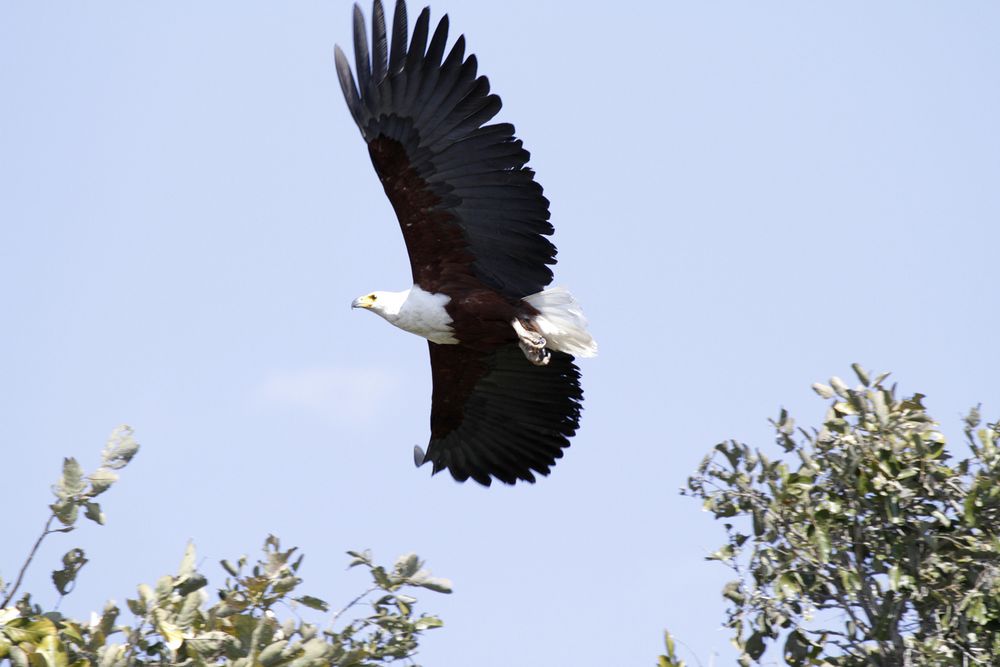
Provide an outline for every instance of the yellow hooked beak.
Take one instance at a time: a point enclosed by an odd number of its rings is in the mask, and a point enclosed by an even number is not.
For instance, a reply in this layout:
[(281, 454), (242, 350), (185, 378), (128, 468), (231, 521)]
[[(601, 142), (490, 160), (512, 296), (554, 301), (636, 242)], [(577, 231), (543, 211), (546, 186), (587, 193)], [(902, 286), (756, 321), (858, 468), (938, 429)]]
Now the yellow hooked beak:
[(376, 300), (376, 296), (374, 294), (371, 294), (356, 298), (352, 303), (352, 308), (363, 308), (370, 309), (374, 304)]

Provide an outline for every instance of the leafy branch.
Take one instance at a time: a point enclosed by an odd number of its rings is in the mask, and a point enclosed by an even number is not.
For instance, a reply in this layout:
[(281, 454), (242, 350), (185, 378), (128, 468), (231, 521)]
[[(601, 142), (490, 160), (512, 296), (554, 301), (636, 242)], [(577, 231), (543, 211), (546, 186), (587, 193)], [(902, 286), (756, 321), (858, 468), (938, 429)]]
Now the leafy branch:
[[(279, 539), (270, 535), (264, 542), (262, 556), (251, 564), (247, 556), (220, 564), (228, 575), (210, 605), (206, 577), (197, 570), (195, 547), (189, 543), (177, 573), (138, 587), (138, 595), (125, 603), (134, 620), (121, 623), (122, 610), (112, 601), (87, 622), (69, 619), (33, 604), (27, 594), (13, 606), (8, 606), (20, 588), (25, 573), (44, 538), (53, 533), (73, 530), (81, 509), (86, 517), (103, 524), (104, 516), (94, 498), (107, 489), (139, 449), (129, 428), (116, 429), (104, 451), (101, 468), (86, 477), (74, 459), (65, 459), (61, 481), (53, 488), (56, 498), (45, 528), (0, 607), (0, 664), (8, 661), (15, 667), (142, 667), (156, 665), (260, 667), (370, 667), (401, 660), (412, 662), (417, 653), (419, 639), (425, 631), (443, 626), (438, 616), (415, 613), (417, 599), (407, 593), (415, 587), (450, 594), (451, 582), (431, 576), (415, 553), (403, 555), (389, 568), (376, 564), (368, 552), (350, 552), (350, 567), (362, 566), (369, 571), (373, 584), (330, 618), (327, 631), (299, 617), (300, 608), (327, 614), (330, 607), (324, 599), (300, 593), (302, 557), (296, 548), (282, 549)], [(53, 573), (53, 581), (61, 597), (67, 593), (87, 558), (78, 547), (63, 555), (63, 568)], [(344, 622), (343, 614), (367, 601), (370, 613)], [(278, 613), (290, 608), (294, 616), (282, 620)]]
[[(64, 459), (62, 474), (59, 481), (52, 489), (57, 500), (49, 506), (51, 511), (43, 530), (37, 539), (23, 564), (13, 585), (6, 590), (0, 585), (0, 594), (5, 594), (0, 607), (7, 607), (14, 598), (23, 582), (24, 576), (45, 539), (54, 533), (67, 533), (74, 530), (81, 508), (85, 517), (101, 525), (106, 521), (100, 505), (94, 499), (109, 489), (118, 479), (116, 471), (125, 467), (138, 452), (139, 446), (130, 427), (123, 425), (113, 431), (102, 452), (102, 465), (91, 475), (85, 476), (79, 463), (73, 458)], [(61, 597), (68, 593), (80, 569), (87, 561), (83, 549), (75, 548), (63, 555), (63, 568), (52, 573), (53, 581)], [(56, 520), (61, 524), (62, 528), (52, 528)]]
[[(799, 429), (785, 410), (771, 423), (784, 458), (732, 441), (718, 444), (689, 480), (686, 493), (701, 500), (703, 508), (725, 524), (726, 543), (707, 558), (725, 563), (737, 576), (722, 589), (729, 604), (726, 622), (741, 653), (740, 665), (759, 663), (769, 646), (779, 644), (785, 664), (796, 666), (867, 667), (990, 665), (1000, 653), (1000, 427), (982, 423), (978, 407), (965, 418), (965, 439), (972, 456), (954, 462), (942, 432), (926, 411), (921, 393), (901, 397), (886, 373), (873, 377), (857, 364), (853, 366), (859, 384), (851, 388), (838, 377), (812, 387), (830, 405), (821, 428)], [(670, 643), (661, 665), (677, 665)], [(818, 620), (818, 612), (834, 613), (833, 620)]]

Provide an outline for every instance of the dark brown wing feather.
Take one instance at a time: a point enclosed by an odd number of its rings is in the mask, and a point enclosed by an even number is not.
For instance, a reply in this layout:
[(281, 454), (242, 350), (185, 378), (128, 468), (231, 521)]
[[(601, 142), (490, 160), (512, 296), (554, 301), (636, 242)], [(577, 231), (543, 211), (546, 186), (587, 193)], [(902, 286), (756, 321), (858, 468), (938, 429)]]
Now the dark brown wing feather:
[(447, 468), (457, 481), (471, 478), (488, 487), (493, 477), (510, 485), (519, 480), (535, 482), (535, 474), (547, 475), (578, 428), (582, 398), (579, 372), (570, 355), (554, 351), (547, 366), (533, 366), (515, 343), (487, 352), (481, 352), (461, 346), (429, 343), (433, 377), (433, 397), (431, 419), (431, 436), (425, 459), (431, 461), (434, 473)]
[(475, 55), (465, 56), (465, 39), (460, 36), (445, 57), (449, 19), (445, 15), (430, 36), (428, 7), (420, 13), (408, 44), (405, 2), (397, 1), (390, 46), (381, 2), (375, 0), (371, 41), (375, 59), (370, 57), (363, 15), (355, 8), (354, 33), (357, 84), (345, 56), (338, 46), (335, 56), (339, 80), (352, 115), (369, 146), (370, 156), (399, 220), (409, 255), (415, 284), (434, 292), (472, 278), (513, 299), (540, 291), (551, 281), (556, 250), (546, 237), (552, 234), (547, 202), (532, 170), (525, 167), (529, 157), (510, 124), (486, 125), (502, 107), (499, 96), (491, 94), (488, 79), (478, 75)]

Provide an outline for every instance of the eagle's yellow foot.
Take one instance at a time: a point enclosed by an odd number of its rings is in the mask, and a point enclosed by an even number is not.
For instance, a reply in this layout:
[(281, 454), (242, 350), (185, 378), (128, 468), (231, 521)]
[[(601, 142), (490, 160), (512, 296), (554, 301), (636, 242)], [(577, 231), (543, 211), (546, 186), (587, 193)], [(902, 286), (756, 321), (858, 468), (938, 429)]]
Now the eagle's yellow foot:
[(527, 359), (534, 365), (543, 366), (548, 364), (551, 356), (549, 350), (545, 347), (547, 342), (544, 336), (536, 331), (529, 330), (528, 326), (534, 328), (531, 322), (524, 323), (519, 317), (512, 321), (512, 325), (518, 336), (519, 342), (519, 346), (524, 353)]

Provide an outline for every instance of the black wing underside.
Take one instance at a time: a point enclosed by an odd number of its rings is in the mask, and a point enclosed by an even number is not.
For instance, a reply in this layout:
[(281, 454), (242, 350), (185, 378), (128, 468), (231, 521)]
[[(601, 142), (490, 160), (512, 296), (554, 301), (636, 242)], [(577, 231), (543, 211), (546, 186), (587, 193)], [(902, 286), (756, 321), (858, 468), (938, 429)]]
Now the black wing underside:
[(357, 4), (354, 11), (354, 44), (357, 84), (345, 55), (338, 47), (335, 54), (339, 81), (353, 117), (369, 147), (372, 162), (398, 217), (409, 254), (414, 282), (429, 291), (439, 291), (455, 283), (468, 285), (469, 276), (513, 299), (540, 291), (551, 281), (556, 250), (546, 237), (552, 232), (547, 201), (527, 164), (529, 154), (514, 136), (514, 126), (505, 123), (486, 125), (501, 109), (501, 98), (491, 93), (488, 78), (478, 75), (475, 55), (465, 56), (465, 37), (460, 36), (445, 56), (448, 34), (448, 17), (444, 15), (431, 36), (429, 7), (421, 11), (409, 40), (405, 2), (397, 0), (390, 43), (381, 1), (374, 1), (370, 52), (364, 19)]
[(493, 478), (509, 484), (522, 480), (534, 483), (536, 474), (547, 475), (578, 428), (582, 398), (579, 372), (570, 355), (553, 351), (548, 366), (533, 366), (515, 343), (489, 352), (480, 352), (461, 346), (429, 343), (433, 374), (433, 401), (431, 419), (431, 437), (425, 458), (431, 462), (435, 473), (446, 468), (457, 481), (471, 479), (488, 486)]

